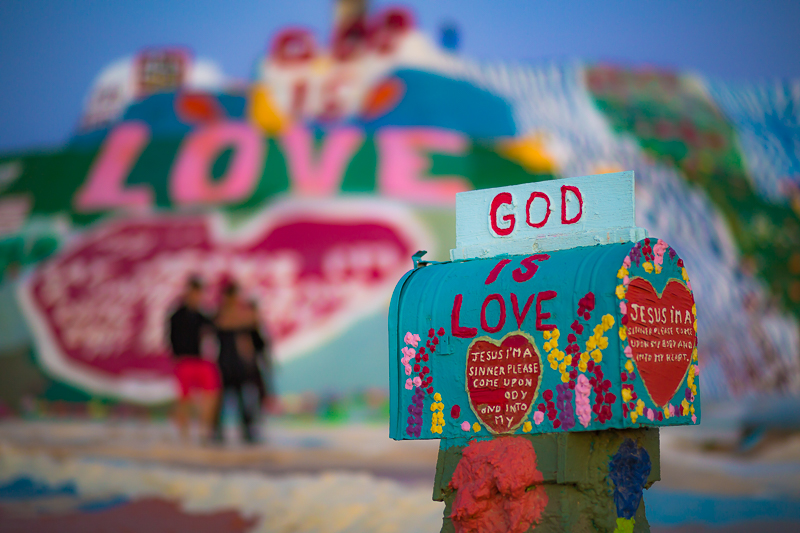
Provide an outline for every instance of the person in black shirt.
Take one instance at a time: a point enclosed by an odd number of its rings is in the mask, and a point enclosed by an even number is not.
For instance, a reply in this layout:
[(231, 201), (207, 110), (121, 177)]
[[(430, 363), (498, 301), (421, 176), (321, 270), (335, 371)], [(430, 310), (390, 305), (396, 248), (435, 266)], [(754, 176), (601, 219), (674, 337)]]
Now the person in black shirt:
[(213, 324), (200, 310), (203, 288), (202, 283), (198, 278), (192, 277), (188, 281), (179, 306), (169, 318), (169, 337), (175, 364), (175, 376), (179, 386), (179, 397), (175, 411), (175, 420), (183, 439), (188, 437), (190, 418), (190, 411), (193, 402), (199, 412), (204, 434), (209, 435), (212, 430), (213, 420), (219, 396), (220, 380), (215, 363), (201, 358), (201, 342), (203, 333), (213, 333)]

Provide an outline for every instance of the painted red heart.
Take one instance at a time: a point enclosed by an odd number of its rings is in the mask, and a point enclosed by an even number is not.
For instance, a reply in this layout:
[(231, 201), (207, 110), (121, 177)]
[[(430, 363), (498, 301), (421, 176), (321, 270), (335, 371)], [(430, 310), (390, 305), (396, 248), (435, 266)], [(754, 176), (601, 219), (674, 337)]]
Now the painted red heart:
[(261, 215), (231, 233), (217, 217), (160, 216), (102, 221), (35, 270), (20, 290), (23, 309), (32, 328), (41, 360), (49, 370), (67, 380), (94, 391), (141, 402), (168, 401), (175, 393), (172, 364), (166, 343), (165, 321), (170, 308), (174, 305), (189, 275), (197, 274), (207, 282), (210, 308), (224, 278), (234, 277), (247, 297), (257, 300), (263, 321), (273, 338), (275, 359), (286, 361), (335, 337), (357, 320), (382, 308), (397, 281), (411, 265), (408, 259), (415, 249), (425, 249), (426, 237), (405, 209), (372, 202), (288, 202)]
[(674, 279), (669, 281), (661, 295), (657, 294), (651, 283), (643, 278), (637, 277), (630, 281), (626, 294), (628, 314), (627, 334), (633, 357), (643, 382), (652, 400), (657, 406), (662, 407), (672, 399), (683, 381), (692, 359), (692, 352), (696, 345), (696, 333), (693, 327), (694, 317), (692, 311), (694, 300), (692, 293), (684, 284)]
[(475, 414), (491, 432), (496, 434), (509, 433), (518, 428), (530, 410), (537, 395), (542, 375), (541, 359), (533, 338), (522, 332), (515, 332), (507, 335), (499, 342), (487, 337), (481, 337), (473, 340), (467, 352), (466, 371), (466, 388), (471, 408)]

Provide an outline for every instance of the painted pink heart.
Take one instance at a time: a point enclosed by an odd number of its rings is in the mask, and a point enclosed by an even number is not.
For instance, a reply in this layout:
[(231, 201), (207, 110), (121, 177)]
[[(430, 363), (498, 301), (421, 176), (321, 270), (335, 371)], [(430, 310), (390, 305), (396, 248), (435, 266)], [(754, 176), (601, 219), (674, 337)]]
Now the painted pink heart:
[(519, 427), (529, 412), (537, 395), (542, 375), (541, 359), (533, 339), (525, 333), (517, 332), (506, 335), (500, 342), (487, 337), (477, 338), (471, 343), (467, 353), (466, 370), (466, 388), (470, 405), (474, 413), (492, 433), (499, 434), (512, 432)]
[(641, 378), (652, 400), (657, 406), (662, 407), (670, 402), (683, 381), (692, 359), (692, 352), (696, 345), (696, 335), (693, 325), (694, 319), (692, 311), (694, 304), (693, 295), (683, 283), (673, 279), (668, 282), (662, 294), (658, 295), (650, 282), (638, 276), (630, 281), (627, 292), (628, 323), (627, 328), (628, 341)]
[(276, 360), (286, 361), (335, 337), (355, 321), (382, 308), (397, 281), (411, 266), (410, 255), (427, 244), (427, 238), (404, 209), (373, 202), (285, 203), (232, 232), (225, 230), (219, 217), (160, 216), (103, 221), (35, 270), (19, 291), (23, 309), (32, 328), (42, 362), (58, 376), (98, 392), (143, 402), (168, 401), (174, 394), (172, 363), (166, 343), (166, 317), (176, 302), (188, 276), (196, 273), (208, 282), (209, 308), (213, 308), (221, 281), (234, 277), (248, 297), (257, 299), (264, 323), (273, 338)]

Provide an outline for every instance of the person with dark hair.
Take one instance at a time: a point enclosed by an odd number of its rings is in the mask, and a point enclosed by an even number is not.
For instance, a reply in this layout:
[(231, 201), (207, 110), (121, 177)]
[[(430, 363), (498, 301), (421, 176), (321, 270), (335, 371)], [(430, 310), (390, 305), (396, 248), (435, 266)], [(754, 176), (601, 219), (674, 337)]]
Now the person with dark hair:
[[(266, 343), (258, 331), (256, 315), (251, 307), (241, 299), (239, 288), (234, 282), (228, 282), (223, 288), (221, 305), (214, 321), (219, 343), (219, 353), (218, 364), (222, 379), (222, 401), (219, 402), (215, 418), (215, 438), (222, 441), (221, 418), (225, 395), (233, 394), (237, 399), (244, 440), (248, 442), (254, 442), (258, 439), (254, 427), (260, 408), (260, 402), (248, 397), (248, 387), (255, 385), (258, 398), (266, 395), (258, 368), (257, 358), (259, 351), (264, 352)], [(260, 389), (256, 381), (262, 382)]]
[(200, 310), (203, 288), (201, 280), (192, 276), (187, 282), (180, 304), (169, 318), (169, 339), (175, 362), (174, 369), (179, 388), (179, 396), (175, 411), (175, 420), (182, 438), (188, 439), (191, 407), (193, 402), (199, 413), (204, 434), (210, 435), (220, 387), (219, 375), (215, 363), (201, 358), (201, 344), (203, 333), (212, 333), (212, 323)]

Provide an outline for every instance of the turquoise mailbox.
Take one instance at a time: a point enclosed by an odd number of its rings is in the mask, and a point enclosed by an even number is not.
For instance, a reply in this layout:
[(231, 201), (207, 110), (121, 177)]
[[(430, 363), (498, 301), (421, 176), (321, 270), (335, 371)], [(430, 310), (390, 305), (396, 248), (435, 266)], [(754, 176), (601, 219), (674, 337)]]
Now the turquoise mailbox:
[[(422, 262), (420, 253), (415, 256), (415, 267), (396, 286), (389, 311), (391, 400), (390, 436), (395, 439), (442, 439), (435, 494), (454, 506), (451, 517), (457, 529), (474, 518), (444, 494), (455, 489), (453, 470), (444, 463), (458, 461), (472, 443), (523, 435), (542, 453), (586, 460), (575, 451), (601, 430), (620, 430), (605, 460), (608, 473), (602, 482), (614, 486), (613, 452), (625, 455), (616, 464), (629, 464), (628, 456), (643, 458), (641, 480), (631, 494), (658, 478), (650, 457), (658, 455), (658, 431), (648, 433), (640, 428), (699, 423), (700, 399), (698, 388), (696, 309), (689, 276), (675, 248), (634, 225), (634, 179), (633, 172), (581, 177), (457, 194), (457, 248), (452, 250), (450, 263)], [(586, 440), (564, 440), (550, 447), (534, 437), (587, 431)], [(631, 527), (639, 500), (630, 509), (617, 506), (617, 516)], [(554, 471), (552, 479), (561, 483), (570, 476)], [(578, 475), (576, 485), (591, 483)], [(472, 518), (458, 522), (459, 512)]]

